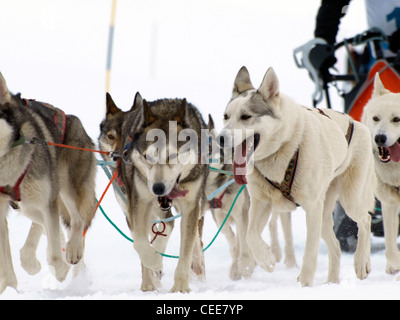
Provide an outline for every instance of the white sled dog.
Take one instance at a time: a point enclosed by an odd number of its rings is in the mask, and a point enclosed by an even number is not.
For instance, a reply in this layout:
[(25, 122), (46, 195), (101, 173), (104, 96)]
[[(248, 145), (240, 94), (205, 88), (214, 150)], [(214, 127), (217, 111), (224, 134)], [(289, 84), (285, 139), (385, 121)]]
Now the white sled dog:
[[(8, 287), (17, 287), (17, 281), (12, 264), (7, 221), (7, 215), (9, 204), (15, 209), (19, 209), (34, 222), (26, 243), (21, 252), (22, 265), (28, 273), (33, 274), (40, 270), (40, 264), (36, 259), (36, 247), (42, 231), (47, 235), (48, 245), (48, 262), (60, 282), (66, 278), (69, 268), (68, 263), (76, 264), (82, 260), (84, 249), (84, 233), (91, 224), (95, 207), (95, 186), (96, 160), (92, 153), (50, 146), (43, 142), (61, 143), (82, 148), (94, 148), (94, 144), (85, 131), (79, 119), (45, 103), (23, 99), (19, 95), (11, 95), (0, 72), (0, 241), (0, 294)], [(65, 248), (67, 264), (62, 255), (61, 242), (63, 238), (60, 228), (60, 217), (69, 231), (69, 239)]]
[(400, 271), (400, 253), (397, 246), (397, 239), (399, 230), (400, 190), (400, 101), (400, 94), (395, 94), (385, 89), (378, 74), (375, 79), (375, 86), (372, 98), (366, 106), (363, 114), (362, 121), (370, 129), (373, 141), (373, 151), (378, 184), (376, 191), (376, 195), (381, 202), (386, 246), (386, 256), (387, 260), (386, 273), (393, 274)]
[[(256, 265), (256, 262), (246, 240), (250, 202), (250, 198), (247, 189), (244, 189), (233, 207), (229, 218), (226, 224), (221, 231), (226, 238), (229, 245), (232, 262), (229, 274), (232, 280), (238, 280), (242, 278), (249, 278), (252, 274)], [(270, 220), (269, 227), (271, 238), (271, 248), (278, 263), (282, 259), (282, 255), (278, 237), (278, 218), (281, 218), (285, 242), (285, 263), (288, 268), (297, 266), (294, 250), (291, 225), (290, 212), (278, 214), (273, 212)], [(234, 183), (229, 185), (226, 189), (208, 201), (210, 210), (215, 221), (218, 227), (221, 226), (227, 215), (240, 188), (238, 184)], [(224, 150), (221, 148), (212, 162), (212, 167), (218, 170), (211, 170), (207, 181), (206, 194), (209, 195), (222, 186), (229, 182), (233, 178), (230, 174), (233, 170), (233, 164), (222, 164), (224, 157)], [(212, 117), (209, 114), (209, 120), (208, 127), (212, 138), (215, 142), (218, 135), (215, 129)], [(231, 226), (236, 225), (236, 230)]]
[[(302, 286), (312, 286), (317, 263), (317, 259), (321, 236), (326, 242), (330, 260), (329, 264), (328, 283), (339, 283), (340, 255), (340, 247), (334, 233), (332, 212), (337, 200), (340, 200), (347, 214), (358, 224), (359, 232), (358, 245), (354, 260), (355, 271), (359, 279), (365, 279), (371, 271), (370, 258), (370, 230), (371, 218), (368, 211), (374, 207), (374, 189), (376, 181), (373, 168), (372, 145), (370, 134), (367, 127), (360, 123), (354, 121), (348, 116), (329, 110), (308, 109), (297, 104), (287, 96), (280, 93), (278, 78), (272, 68), (268, 70), (258, 90), (254, 89), (247, 70), (244, 66), (239, 72), (234, 83), (233, 96), (226, 109), (224, 117), (225, 126), (219, 138), (220, 144), (226, 147), (234, 146), (234, 170), (236, 183), (247, 184), (251, 200), (247, 240), (259, 266), (270, 272), (274, 270), (275, 258), (271, 250), (260, 236), (269, 218), (271, 210), (282, 212), (293, 211), (299, 204), (306, 210), (307, 236), (302, 268), (298, 280)], [(239, 129), (242, 139), (232, 139)], [(249, 163), (255, 167), (250, 172)]]

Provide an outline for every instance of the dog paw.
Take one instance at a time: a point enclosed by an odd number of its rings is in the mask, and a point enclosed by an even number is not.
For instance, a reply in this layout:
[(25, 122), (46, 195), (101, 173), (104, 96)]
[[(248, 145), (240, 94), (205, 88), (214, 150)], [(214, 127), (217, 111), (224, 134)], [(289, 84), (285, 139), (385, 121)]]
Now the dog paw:
[(303, 287), (312, 287), (313, 285), (313, 277), (304, 275), (304, 273), (302, 273), (298, 276), (297, 280), (302, 286)]
[(62, 282), (66, 279), (69, 269), (70, 266), (66, 263), (60, 258), (54, 258), (49, 261), (49, 268), (51, 272), (56, 278), (58, 281)]
[(0, 279), (0, 295), (5, 291), (7, 287), (11, 287), (17, 290), (17, 286), (18, 284), (17, 280), (15, 276), (14, 276), (9, 279), (8, 278), (2, 279)]
[(255, 260), (251, 257), (246, 257), (248, 258), (239, 258), (238, 263), (238, 271), (241, 277), (243, 277), (246, 279), (250, 278), (255, 268), (256, 264)]
[(181, 283), (177, 283), (176, 280), (173, 287), (170, 291), (170, 293), (190, 293), (191, 289), (189, 287), (188, 283), (183, 282)]
[(295, 256), (293, 255), (289, 256), (287, 256), (286, 255), (285, 260), (284, 262), (287, 268), (298, 268), (298, 267)]
[(392, 275), (398, 273), (400, 270), (400, 255), (398, 256), (397, 256), (390, 258), (387, 259), (386, 272), (387, 273)]
[(67, 244), (66, 249), (66, 259), (68, 263), (72, 264), (76, 264), (82, 259), (84, 251), (83, 241), (82, 238), (80, 239), (74, 239), (76, 240), (71, 239)]
[(21, 260), (21, 265), (26, 272), (30, 275), (34, 275), (40, 272), (41, 268), (41, 264), (40, 263), (35, 256), (25, 254), (21, 249), (20, 262)]
[(268, 248), (263, 254), (260, 258), (259, 256), (257, 260), (258, 265), (268, 272), (273, 272), (275, 267), (276, 259), (274, 255), (270, 249)]
[(354, 264), (355, 272), (357, 276), (360, 280), (363, 280), (367, 278), (371, 271), (371, 265), (369, 257), (365, 256), (365, 257), (355, 254)]
[(147, 292), (158, 291), (158, 288), (161, 287), (161, 284), (158, 278), (158, 276), (155, 277), (155, 278), (142, 281), (141, 288), (141, 289), (143, 292)]

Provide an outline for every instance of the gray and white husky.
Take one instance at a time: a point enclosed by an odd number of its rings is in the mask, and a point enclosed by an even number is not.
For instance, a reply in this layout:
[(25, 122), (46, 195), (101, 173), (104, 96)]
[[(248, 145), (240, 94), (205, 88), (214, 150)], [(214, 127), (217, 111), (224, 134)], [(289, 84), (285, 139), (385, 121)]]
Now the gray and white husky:
[[(370, 256), (370, 231), (371, 217), (368, 211), (374, 208), (374, 193), (376, 181), (374, 170), (374, 162), (371, 151), (372, 143), (369, 131), (365, 125), (352, 120), (349, 116), (329, 110), (308, 109), (297, 104), (291, 99), (280, 92), (278, 79), (273, 69), (267, 71), (260, 87), (256, 90), (252, 85), (248, 71), (244, 66), (239, 72), (234, 83), (233, 95), (225, 111), (225, 128), (221, 133), (220, 142), (226, 147), (235, 147), (234, 162), (235, 180), (240, 184), (247, 184), (251, 200), (247, 241), (259, 265), (269, 272), (273, 270), (275, 258), (270, 248), (260, 236), (269, 218), (271, 211), (282, 212), (293, 211), (298, 204), (306, 210), (307, 236), (302, 268), (298, 280), (302, 286), (311, 286), (316, 268), (321, 236), (327, 244), (330, 261), (329, 265), (328, 282), (339, 283), (340, 248), (334, 233), (332, 212), (338, 198), (347, 213), (357, 224), (359, 229), (358, 245), (354, 260), (354, 266), (358, 278), (365, 279), (371, 271)], [(240, 131), (240, 139), (232, 139), (233, 130)], [(249, 162), (253, 165), (253, 170), (248, 170)]]
[[(0, 73), (0, 244), (0, 294), (8, 287), (17, 287), (17, 281), (12, 263), (7, 222), (7, 215), (9, 204), (17, 208), (34, 222), (26, 244), (21, 251), (21, 260), (24, 268), (31, 274), (41, 270), (35, 252), (42, 230), (46, 234), (48, 241), (48, 263), (52, 268), (57, 279), (61, 282), (66, 278), (70, 264), (76, 264), (82, 259), (84, 251), (84, 231), (89, 228), (95, 210), (95, 184), (96, 160), (92, 153), (46, 145), (42, 142), (62, 143), (83, 148), (94, 148), (93, 143), (85, 131), (79, 119), (71, 115), (66, 116), (63, 112), (47, 104), (29, 100), (21, 99), (20, 95), (11, 95), (4, 79)], [(69, 231), (69, 238), (65, 249), (67, 263), (62, 255), (60, 217)], [(27, 141), (39, 143), (23, 143)]]
[(136, 99), (137, 106), (125, 119), (122, 127), (123, 159), (118, 167), (127, 195), (127, 220), (134, 242), (134, 248), (138, 252), (142, 265), (142, 290), (149, 291), (157, 289), (162, 272), (162, 257), (159, 253), (164, 253), (174, 222), (165, 222), (165, 228), (160, 225), (159, 236), (155, 237), (151, 232), (153, 224), (152, 220), (164, 219), (170, 217), (172, 205), (182, 215), (181, 222), (181, 242), (178, 265), (175, 274), (175, 281), (171, 292), (189, 292), (189, 277), (191, 268), (198, 274), (204, 273), (204, 262), (201, 258), (193, 260), (194, 246), (200, 246), (198, 226), (198, 222), (201, 218), (205, 207), (205, 187), (208, 174), (208, 165), (200, 163), (201, 153), (201, 130), (207, 128), (198, 110), (184, 99), (165, 99), (151, 102), (141, 99)]

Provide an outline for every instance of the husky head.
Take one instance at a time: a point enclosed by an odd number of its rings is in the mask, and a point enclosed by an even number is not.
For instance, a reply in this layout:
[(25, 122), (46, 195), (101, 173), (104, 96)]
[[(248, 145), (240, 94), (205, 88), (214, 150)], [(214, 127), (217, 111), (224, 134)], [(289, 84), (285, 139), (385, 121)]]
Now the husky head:
[(20, 138), (21, 126), (21, 121), (14, 110), (18, 106), (14, 106), (17, 100), (20, 101), (19, 95), (15, 96), (11, 96), (6, 84), (5, 79), (0, 72), (0, 157), (2, 157), (9, 152), (13, 144)]
[(246, 176), (248, 164), (252, 155), (256, 161), (267, 157), (277, 150), (277, 144), (279, 139), (276, 138), (278, 132), (281, 128), (281, 115), (280, 102), (279, 81), (272, 67), (267, 71), (260, 86), (257, 90), (252, 85), (248, 71), (245, 67), (242, 67), (236, 77), (233, 90), (232, 98), (225, 111), (224, 118), (224, 128), (218, 138), (221, 147), (228, 148), (234, 148), (234, 157), (233, 162), (234, 166), (235, 180), (238, 184), (247, 184)]
[(382, 163), (388, 163), (392, 161), (396, 162), (400, 162), (400, 94), (396, 94), (391, 92), (385, 88), (378, 73), (375, 78), (373, 97), (366, 106), (364, 110), (362, 121), (370, 129), (375, 146), (378, 151), (379, 158)]
[[(137, 92), (134, 100), (133, 105), (130, 110), (125, 112), (118, 108), (114, 102), (110, 94), (106, 92), (106, 116), (100, 125), (99, 147), (102, 151), (113, 152), (117, 152), (122, 153), (123, 149), (122, 132), (122, 127), (125, 120), (130, 112), (137, 109), (142, 103), (142, 98), (139, 92)], [(109, 161), (113, 159), (105, 157)]]
[(187, 113), (187, 104), (186, 99), (181, 100), (177, 99), (165, 99), (152, 102), (143, 101), (141, 106), (143, 121), (142, 130), (136, 133), (132, 137), (132, 146), (128, 156), (134, 165), (145, 178), (149, 190), (154, 196), (158, 197), (161, 209), (168, 210), (171, 206), (173, 199), (180, 197), (185, 197), (188, 192), (187, 190), (182, 190), (179, 185), (180, 181), (189, 174), (197, 160), (198, 155), (197, 150), (197, 136), (190, 126)]

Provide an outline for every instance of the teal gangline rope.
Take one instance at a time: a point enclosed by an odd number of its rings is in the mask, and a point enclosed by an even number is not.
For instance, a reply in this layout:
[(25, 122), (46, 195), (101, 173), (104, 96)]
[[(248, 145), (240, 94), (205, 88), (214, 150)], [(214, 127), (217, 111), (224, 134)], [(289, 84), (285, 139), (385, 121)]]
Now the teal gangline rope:
[[(210, 248), (211, 246), (215, 241), (219, 235), (222, 229), (226, 223), (234, 207), (239, 196), (242, 192), (246, 186), (244, 184), (239, 190), (235, 198), (227, 215), (216, 234), (209, 244), (203, 249), (203, 253), (204, 252)], [(99, 208), (105, 218), (124, 238), (133, 243), (134, 241), (129, 237), (121, 230), (118, 227), (108, 216), (103, 209), (101, 205), (100, 204)], [(170, 258), (179, 259), (179, 256), (164, 254), (165, 253), (156, 252), (158, 253), (164, 257)]]

